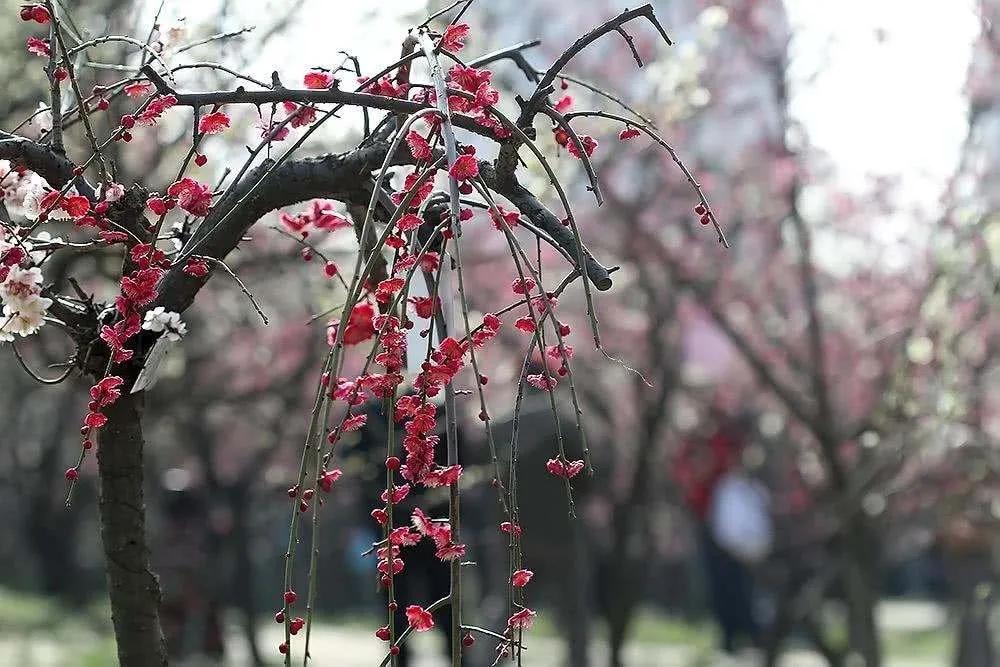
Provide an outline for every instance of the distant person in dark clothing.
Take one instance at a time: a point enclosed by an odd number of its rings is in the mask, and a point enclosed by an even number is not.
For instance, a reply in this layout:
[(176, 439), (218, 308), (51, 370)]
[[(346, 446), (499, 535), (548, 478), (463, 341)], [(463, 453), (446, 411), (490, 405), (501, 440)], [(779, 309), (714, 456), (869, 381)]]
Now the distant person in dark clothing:
[(731, 424), (718, 429), (706, 440), (691, 440), (684, 443), (674, 463), (674, 476), (683, 494), (684, 500), (697, 521), (700, 550), (708, 584), (711, 610), (720, 628), (722, 649), (728, 653), (734, 653), (741, 638), (755, 645), (759, 639), (759, 629), (753, 613), (750, 573), (747, 566), (721, 545), (713, 531), (712, 518), (713, 500), (721, 482), (729, 472), (738, 467), (743, 447), (743, 435)]
[(160, 574), (163, 596), (160, 612), (164, 634), (170, 654), (174, 658), (205, 656), (220, 659), (224, 652), (223, 632), (219, 602), (204, 577), (210, 561), (207, 542), (210, 538), (205, 521), (206, 504), (199, 493), (191, 488), (166, 490), (164, 505), (164, 525), (155, 538), (163, 546), (155, 552), (160, 555), (157, 569)]

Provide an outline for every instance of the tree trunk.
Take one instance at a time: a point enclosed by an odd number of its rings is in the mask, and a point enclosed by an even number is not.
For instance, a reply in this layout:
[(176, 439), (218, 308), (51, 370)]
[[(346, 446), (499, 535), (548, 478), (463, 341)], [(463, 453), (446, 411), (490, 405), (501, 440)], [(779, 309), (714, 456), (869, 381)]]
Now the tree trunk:
[(974, 553), (964, 554), (954, 559), (953, 566), (953, 583), (958, 601), (959, 619), (956, 636), (956, 650), (953, 663), (954, 667), (991, 667), (996, 664), (996, 659), (989, 619), (994, 597), (990, 586), (993, 580), (991, 555), (988, 551), (984, 553)]
[(569, 553), (569, 573), (566, 609), (569, 613), (567, 637), (569, 644), (569, 664), (575, 666), (580, 665), (585, 666), (589, 664), (590, 619), (589, 610), (589, 589), (590, 575), (587, 545), (582, 534), (583, 528), (579, 519), (573, 519), (570, 526), (572, 542)]
[(631, 614), (626, 611), (626, 615), (609, 619), (609, 667), (624, 667), (624, 648)]
[(97, 457), (99, 466), (101, 535), (105, 554), (109, 592), (120, 667), (158, 667), (167, 665), (167, 651), (159, 620), (160, 589), (158, 580), (150, 568), (145, 529), (145, 510), (143, 496), (143, 439), (141, 427), (141, 415), (143, 396), (141, 392), (134, 395), (122, 395), (116, 403), (106, 409), (108, 421), (101, 431)]
[(233, 589), (236, 604), (243, 614), (244, 634), (249, 648), (251, 665), (258, 666), (264, 664), (258, 648), (256, 631), (257, 611), (255, 602), (254, 569), (251, 553), (250, 534), (246, 509), (248, 502), (248, 490), (238, 483), (229, 493), (233, 524), (231, 536), (234, 562)]
[(880, 667), (881, 663), (880, 643), (875, 615), (875, 610), (878, 597), (878, 588), (877, 557), (874, 537), (869, 522), (859, 515), (849, 525), (845, 536), (848, 559), (846, 571), (845, 593), (848, 610), (849, 649), (851, 653), (862, 658), (864, 667)]

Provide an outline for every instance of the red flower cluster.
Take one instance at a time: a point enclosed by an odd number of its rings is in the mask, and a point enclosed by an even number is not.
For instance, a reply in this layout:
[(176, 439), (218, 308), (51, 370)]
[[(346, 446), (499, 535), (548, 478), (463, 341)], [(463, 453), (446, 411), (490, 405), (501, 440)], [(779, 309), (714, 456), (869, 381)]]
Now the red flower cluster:
[(528, 295), (536, 286), (535, 282), (530, 276), (523, 279), (517, 279), (512, 282), (511, 287), (513, 293), (521, 295)]
[[(113, 326), (103, 325), (99, 336), (107, 344), (111, 351), (113, 363), (122, 363), (132, 358), (133, 351), (124, 347), (127, 341), (141, 330), (141, 322), (138, 314), (133, 313), (118, 320)], [(123, 306), (123, 297), (119, 297), (116, 301), (120, 310)]]
[(406, 141), (410, 149), (411, 155), (417, 160), (430, 160), (432, 153), (428, 140), (423, 137), (419, 132), (411, 130), (406, 137)]
[[(413, 197), (409, 201), (411, 209), (415, 209), (433, 192), (434, 186), (434, 181), (436, 170), (415, 190)], [(405, 176), (403, 187), (392, 195), (392, 202), (398, 206), (402, 203), (409, 191), (413, 190), (420, 176), (419, 170), (415, 169)]]
[(198, 129), (200, 133), (213, 135), (221, 133), (230, 127), (230, 117), (225, 113), (221, 111), (217, 111), (204, 116), (199, 120)]
[(483, 325), (473, 332), (471, 338), (474, 347), (480, 349), (497, 335), (502, 325), (502, 320), (495, 314), (489, 313), (484, 316)]
[(628, 127), (625, 129), (621, 130), (618, 136), (620, 141), (627, 141), (639, 136), (641, 133), (641, 131), (633, 127)]
[(465, 41), (468, 37), (470, 32), (470, 26), (467, 24), (455, 24), (447, 27), (441, 38), (440, 47), (444, 50), (453, 53), (458, 53), (465, 45)]
[(567, 462), (561, 459), (549, 459), (546, 464), (546, 468), (551, 475), (558, 477), (562, 477), (568, 479), (575, 477), (584, 467), (584, 462), (581, 460)]
[(28, 53), (34, 55), (42, 57), (48, 57), (52, 51), (48, 40), (35, 37), (29, 37), (26, 42), (26, 48)]
[(139, 98), (151, 94), (155, 91), (155, 87), (150, 81), (137, 81), (137, 82), (126, 85), (123, 89), (126, 95), (131, 98)]
[(405, 424), (402, 445), (407, 454), (405, 463), (400, 470), (403, 477), (411, 481), (419, 481), (434, 467), (434, 450), (440, 438), (434, 434), (436, 427), (435, 409), (433, 405), (423, 402), (419, 395), (405, 395), (396, 400), (394, 418), (398, 422), (410, 417), (410, 421)]
[(536, 613), (532, 609), (525, 608), (520, 611), (512, 615), (508, 620), (508, 628), (512, 630), (526, 630), (532, 627)]
[[(485, 69), (479, 69), (456, 64), (449, 71), (447, 75), (448, 83), (474, 96), (472, 100), (460, 95), (450, 95), (448, 101), (449, 109), (472, 117), (480, 125), (493, 131), (494, 136), (501, 139), (509, 137), (511, 133), (490, 110), (499, 100), (499, 92), (491, 86), (492, 72)], [(433, 101), (434, 95), (429, 95), (429, 101)]]
[(365, 92), (376, 95), (394, 98), (405, 98), (410, 88), (407, 84), (396, 84), (392, 78), (386, 76), (374, 81), (366, 77), (359, 77), (358, 83), (362, 85), (363, 92)]
[[(177, 101), (176, 97), (172, 95), (154, 97), (145, 108), (136, 116), (127, 116), (123, 118), (122, 123), (124, 127), (128, 128), (133, 124), (138, 124), (144, 126), (153, 126), (159, 119), (166, 110), (176, 105)], [(125, 118), (129, 118), (133, 121), (131, 124), (125, 121)]]
[(381, 335), (381, 348), (374, 358), (375, 362), (386, 368), (387, 372), (394, 374), (399, 372), (403, 366), (406, 349), (406, 334), (400, 330), (400, 323), (397, 317), (385, 315), (380, 315), (373, 319), (373, 326)]
[(518, 211), (508, 211), (503, 207), (498, 205), (495, 211), (491, 209), (490, 214), (491, 222), (495, 229), (502, 230), (504, 225), (511, 227), (519, 225), (520, 215)]
[(442, 560), (451, 560), (464, 557), (466, 549), (465, 545), (452, 542), (450, 523), (431, 521), (421, 509), (415, 508), (410, 521), (419, 534), (432, 540), (436, 548), (436, 557)]
[(409, 605), (406, 609), (406, 615), (409, 625), (417, 632), (424, 632), (434, 628), (434, 621), (431, 613), (418, 605)]
[(463, 356), (467, 350), (468, 344), (464, 342), (460, 342), (451, 337), (446, 337), (432, 353), (429, 360), (422, 365), (422, 370), (414, 382), (414, 388), (430, 397), (437, 395), (444, 386), (452, 381), (464, 365)]
[(107, 376), (91, 387), (90, 390), (91, 402), (89, 406), (91, 411), (96, 411), (101, 408), (109, 406), (116, 402), (121, 394), (121, 386), (125, 380), (118, 376)]
[(500, 523), (500, 531), (511, 535), (514, 537), (520, 537), (524, 531), (520, 525), (507, 521)]
[[(587, 157), (591, 157), (598, 146), (598, 142), (592, 137), (588, 135), (578, 135), (580, 142)], [(581, 154), (576, 142), (570, 140), (566, 146), (569, 153), (575, 157), (581, 158)]]
[(344, 228), (351, 227), (352, 223), (344, 217), (334, 212), (334, 202), (322, 199), (315, 199), (310, 201), (307, 210), (297, 215), (292, 215), (284, 212), (280, 213), (280, 221), (291, 233), (300, 234), (304, 238), (308, 235), (310, 227), (331, 232)]
[(51, 16), (47, 8), (41, 4), (30, 4), (21, 6), (19, 15), (22, 20), (26, 22), (33, 21), (40, 24), (48, 24), (51, 20)]
[(419, 318), (428, 319), (440, 308), (440, 299), (437, 297), (411, 297), (407, 300), (414, 306), (414, 311)]
[(334, 84), (335, 79), (329, 72), (321, 70), (311, 70), (304, 75), (303, 82), (306, 88), (320, 90), (329, 88)]
[(56, 207), (56, 206), (76, 221), (86, 217), (90, 210), (90, 202), (88, 198), (82, 195), (68, 194), (64, 195), (59, 191), (53, 190), (46, 193), (39, 202), (39, 207), (44, 215)]
[(333, 484), (342, 476), (342, 471), (339, 469), (335, 469), (323, 473), (317, 481), (317, 483), (323, 491), (329, 493), (332, 489)]
[(530, 581), (534, 574), (532, 571), (524, 569), (519, 569), (512, 574), (511, 579), (511, 586), (519, 588), (526, 586)]
[(163, 274), (163, 270), (157, 266), (137, 270), (131, 274), (123, 277), (120, 282), (121, 294), (116, 301), (119, 312), (125, 316), (136, 312), (135, 308), (150, 304), (156, 299), (158, 284)]
[(550, 376), (543, 374), (534, 374), (526, 376), (526, 381), (534, 387), (541, 390), (551, 391), (554, 390), (557, 384), (557, 380)]
[(386, 279), (380, 282), (377, 286), (374, 292), (374, 297), (378, 303), (387, 304), (393, 300), (393, 295), (404, 287), (406, 280), (400, 277)]
[(464, 181), (476, 178), (479, 174), (479, 167), (478, 162), (473, 154), (464, 154), (459, 156), (449, 170), (451, 177), (458, 181)]
[[(299, 105), (290, 101), (285, 101), (282, 106), (289, 121), (287, 125), (293, 128), (304, 127), (310, 125), (316, 121), (317, 115), (316, 108), (310, 105)], [(287, 126), (282, 129), (283, 134), (275, 139), (282, 140), (287, 136), (288, 131)]]
[(207, 276), (209, 272), (209, 266), (204, 260), (196, 259), (189, 259), (183, 268), (183, 272), (186, 274), (196, 278), (201, 278)]
[(132, 262), (140, 269), (159, 268), (169, 268), (170, 262), (165, 253), (149, 243), (142, 243), (132, 247), (129, 254)]
[[(372, 338), (375, 334), (373, 323), (375, 312), (374, 306), (369, 301), (361, 301), (354, 306), (349, 317), (343, 336), (343, 344), (348, 345), (354, 345)], [(329, 345), (335, 345), (339, 321), (331, 321), (328, 326), (327, 333), (327, 340)]]
[(201, 217), (206, 216), (212, 204), (212, 192), (210, 187), (191, 178), (185, 177), (171, 185), (167, 190), (167, 194), (175, 199), (178, 205), (184, 210), (194, 216)]

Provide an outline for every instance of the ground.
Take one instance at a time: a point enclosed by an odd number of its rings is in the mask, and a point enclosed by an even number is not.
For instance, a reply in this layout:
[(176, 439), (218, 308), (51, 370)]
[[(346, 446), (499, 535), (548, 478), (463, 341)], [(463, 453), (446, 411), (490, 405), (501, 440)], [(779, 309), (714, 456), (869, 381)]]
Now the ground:
[[(21, 667), (107, 667), (114, 664), (114, 651), (105, 609), (101, 604), (72, 612), (44, 598), (13, 593), (0, 589), (0, 665), (17, 665)], [(712, 632), (708, 624), (693, 624), (647, 611), (639, 618), (632, 641), (627, 648), (626, 664), (630, 667), (750, 667), (756, 663), (750, 655), (729, 662), (712, 652)], [(951, 635), (942, 607), (934, 602), (890, 601), (883, 603), (879, 616), (886, 636), (887, 667), (939, 667), (949, 662)], [(314, 656), (336, 657), (337, 667), (371, 667), (378, 664), (385, 646), (372, 636), (373, 623), (354, 618), (321, 623), (313, 632)], [(564, 647), (542, 617), (529, 635), (523, 667), (550, 667), (558, 664)], [(438, 634), (416, 637), (421, 656), (415, 667), (446, 667), (446, 661), (439, 655), (444, 646)], [(785, 653), (783, 667), (818, 667), (826, 664), (814, 654), (796, 647)], [(262, 621), (261, 639), (265, 656), (284, 638), (280, 626)], [(227, 667), (246, 666), (246, 646), (234, 627)], [(596, 637), (592, 652), (595, 665), (607, 665), (607, 644)]]

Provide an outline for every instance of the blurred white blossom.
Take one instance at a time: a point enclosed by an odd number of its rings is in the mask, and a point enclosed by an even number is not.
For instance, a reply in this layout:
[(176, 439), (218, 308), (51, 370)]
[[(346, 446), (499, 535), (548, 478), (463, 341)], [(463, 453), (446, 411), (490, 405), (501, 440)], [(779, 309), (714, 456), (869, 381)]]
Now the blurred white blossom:
[(187, 331), (185, 323), (181, 321), (179, 313), (171, 311), (165, 311), (164, 307), (160, 306), (146, 312), (142, 326), (143, 329), (155, 332), (163, 332), (169, 341), (178, 341)]

